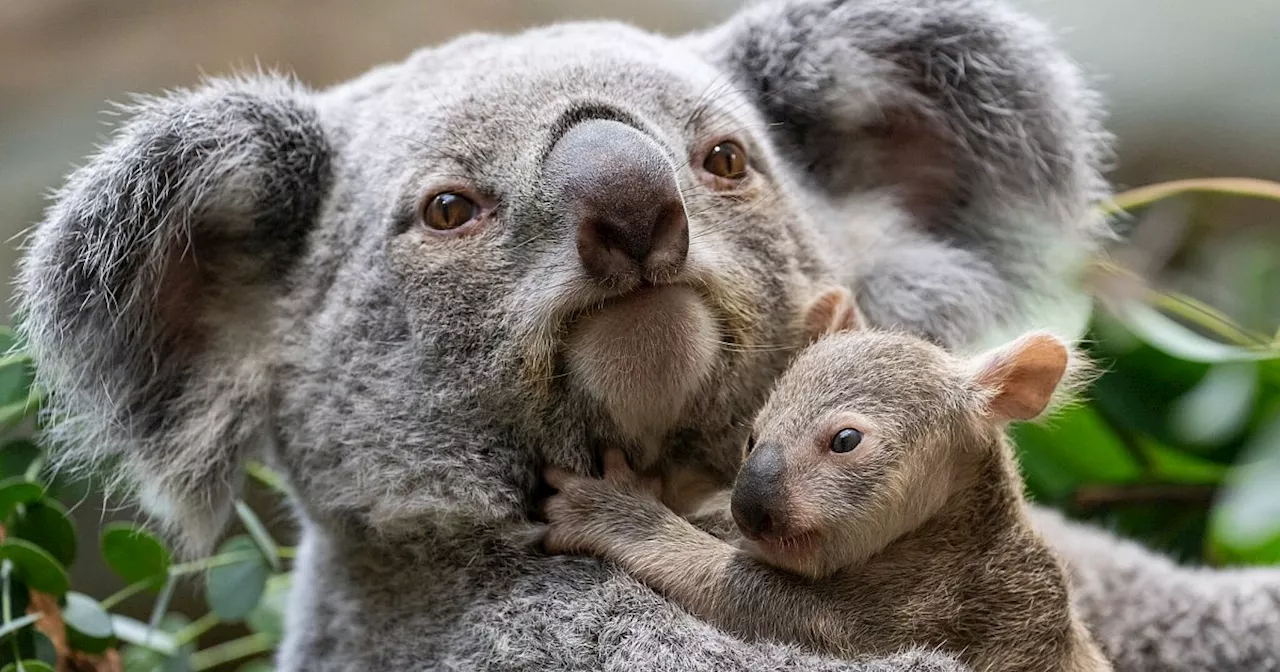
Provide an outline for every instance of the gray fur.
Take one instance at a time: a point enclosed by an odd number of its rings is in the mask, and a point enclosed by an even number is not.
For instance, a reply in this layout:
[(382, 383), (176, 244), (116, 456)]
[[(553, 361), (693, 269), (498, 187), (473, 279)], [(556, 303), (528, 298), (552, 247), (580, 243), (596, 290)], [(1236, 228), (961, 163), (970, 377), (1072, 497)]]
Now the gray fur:
[[(791, 1), (762, 5), (707, 33), (672, 40), (615, 24), (568, 24), (506, 37), (473, 34), (323, 92), (267, 75), (219, 81), (138, 104), (107, 146), (67, 180), (32, 239), (18, 279), (25, 331), (62, 424), (58, 434), (66, 464), (115, 463), (120, 485), (138, 489), (150, 511), (196, 550), (210, 547), (225, 520), (244, 456), (259, 453), (281, 468), (297, 491), (304, 537), (282, 669), (775, 669), (960, 670), (946, 656), (914, 651), (872, 665), (814, 659), (782, 645), (747, 644), (716, 632), (624, 576), (588, 560), (543, 557), (523, 545), (543, 463), (589, 471), (601, 445), (620, 445), (655, 464), (695, 463), (724, 485), (734, 474), (747, 423), (802, 340), (791, 319), (820, 284), (865, 281), (863, 310), (874, 324), (905, 326), (953, 346), (979, 339), (988, 326), (1018, 318), (1020, 289), (1050, 286), (1049, 252), (1086, 250), (1099, 225), (1089, 208), (1104, 193), (1098, 167), (1108, 139), (1097, 127), (1097, 103), (1036, 25), (985, 0)], [(618, 117), (648, 134), (669, 152), (690, 218), (689, 259), (675, 281), (696, 292), (715, 319), (717, 349), (680, 413), (645, 432), (625, 431), (564, 367), (566, 334), (614, 295), (582, 278), (561, 208), (548, 196), (541, 160), (556, 133), (580, 117)], [(414, 219), (417, 202), (435, 188), (460, 184), (489, 200), (493, 214), (474, 236), (435, 238)], [(718, 134), (742, 137), (757, 173), (743, 193), (730, 197), (698, 186), (696, 151)], [(911, 123), (863, 129), (890, 103)], [(918, 151), (944, 179), (892, 162)]]

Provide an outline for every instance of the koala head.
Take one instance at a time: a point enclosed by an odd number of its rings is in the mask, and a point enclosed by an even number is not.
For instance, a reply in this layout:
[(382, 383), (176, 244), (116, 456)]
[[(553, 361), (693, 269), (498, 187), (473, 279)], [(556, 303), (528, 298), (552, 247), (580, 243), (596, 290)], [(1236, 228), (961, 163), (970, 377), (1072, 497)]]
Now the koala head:
[(970, 358), (959, 357), (916, 336), (891, 331), (843, 332), (823, 339), (801, 353), (781, 379), (756, 420), (745, 461), (735, 483), (732, 500), (733, 517), (755, 551), (768, 563), (817, 578), (866, 559), (938, 514), (960, 491), (998, 481), (989, 469), (1014, 471), (1001, 430), (1009, 421), (1034, 419), (1047, 409), (1066, 379), (1071, 350), (1055, 336), (1034, 332), (1006, 345)]
[[(1017, 282), (1033, 267), (1026, 240), (1071, 238), (1100, 187), (1095, 162), (1101, 143), (1091, 99), (1037, 27), (983, 1), (925, 2), (927, 13), (892, 2), (778, 2), (754, 8), (709, 31), (672, 39), (611, 23), (563, 24), (511, 36), (469, 35), (321, 92), (269, 73), (221, 80), (139, 102), (108, 145), (70, 177), (32, 237), (19, 280), (25, 332), (60, 420), (54, 433), (69, 463), (107, 463), (150, 509), (196, 546), (214, 538), (225, 520), (247, 456), (264, 455), (288, 473), (305, 517), (337, 532), (378, 539), (523, 517), (543, 462), (589, 470), (600, 445), (622, 445), (642, 467), (667, 459), (697, 459), (728, 480), (750, 419), (806, 335), (802, 314), (817, 286), (852, 280), (858, 259), (837, 259), (824, 234), (867, 219), (938, 240), (944, 249), (1009, 250), (978, 261), (971, 276)], [(1014, 214), (1019, 227), (977, 227)], [(976, 292), (974, 303), (1006, 304)]]

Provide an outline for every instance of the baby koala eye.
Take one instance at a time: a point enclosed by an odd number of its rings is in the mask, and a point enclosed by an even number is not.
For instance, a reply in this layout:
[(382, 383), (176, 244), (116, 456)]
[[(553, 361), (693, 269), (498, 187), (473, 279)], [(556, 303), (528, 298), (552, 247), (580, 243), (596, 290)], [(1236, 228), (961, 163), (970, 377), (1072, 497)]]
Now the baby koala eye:
[(448, 231), (456, 229), (475, 219), (479, 212), (479, 207), (470, 199), (460, 194), (449, 192), (445, 192), (436, 195), (429, 200), (423, 209), (422, 220), (430, 228), (441, 231)]
[(718, 177), (733, 180), (740, 180), (746, 176), (747, 168), (747, 153), (738, 143), (731, 141), (725, 141), (713, 146), (705, 158), (703, 166), (706, 171)]
[(847, 453), (855, 449), (862, 442), (863, 435), (860, 431), (850, 428), (845, 428), (836, 433), (831, 442), (831, 451), (837, 453)]

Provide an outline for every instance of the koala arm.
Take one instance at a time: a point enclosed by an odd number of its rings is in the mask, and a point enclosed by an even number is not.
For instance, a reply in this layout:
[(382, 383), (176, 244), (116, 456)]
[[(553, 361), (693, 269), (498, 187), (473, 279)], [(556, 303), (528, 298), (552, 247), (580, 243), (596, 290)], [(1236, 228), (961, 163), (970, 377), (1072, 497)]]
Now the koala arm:
[(837, 613), (838, 598), (831, 599), (832, 586), (821, 587), (751, 559), (739, 548), (701, 530), (666, 507), (635, 478), (618, 452), (607, 455), (604, 480), (553, 472), (552, 483), (560, 491), (545, 504), (549, 524), (543, 545), (555, 552), (586, 553), (612, 561), (634, 577), (701, 618), (748, 638), (800, 643), (823, 651), (851, 651), (853, 645), (840, 634), (859, 631), (852, 613)]
[(1161, 670), (1169, 672), (1188, 672), (1204, 670), (1257, 670), (1280, 669), (1280, 570), (1269, 568), (1213, 570), (1179, 566), (1131, 541), (1121, 540), (1101, 529), (1069, 521), (1056, 511), (1033, 506), (1033, 522), (1068, 565), (1074, 604), (1117, 670)]

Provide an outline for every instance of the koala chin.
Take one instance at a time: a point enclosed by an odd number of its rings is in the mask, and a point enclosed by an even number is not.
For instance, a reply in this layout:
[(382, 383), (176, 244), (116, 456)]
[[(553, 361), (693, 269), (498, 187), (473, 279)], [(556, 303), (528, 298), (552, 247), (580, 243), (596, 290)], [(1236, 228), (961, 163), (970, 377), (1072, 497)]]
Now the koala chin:
[(571, 328), (567, 344), (568, 370), (573, 381), (604, 406), (623, 432), (644, 445), (655, 447), (662, 434), (678, 421), (690, 397), (706, 382), (716, 361), (720, 345), (715, 316), (703, 297), (687, 286), (646, 288), (623, 296), (583, 315)]

